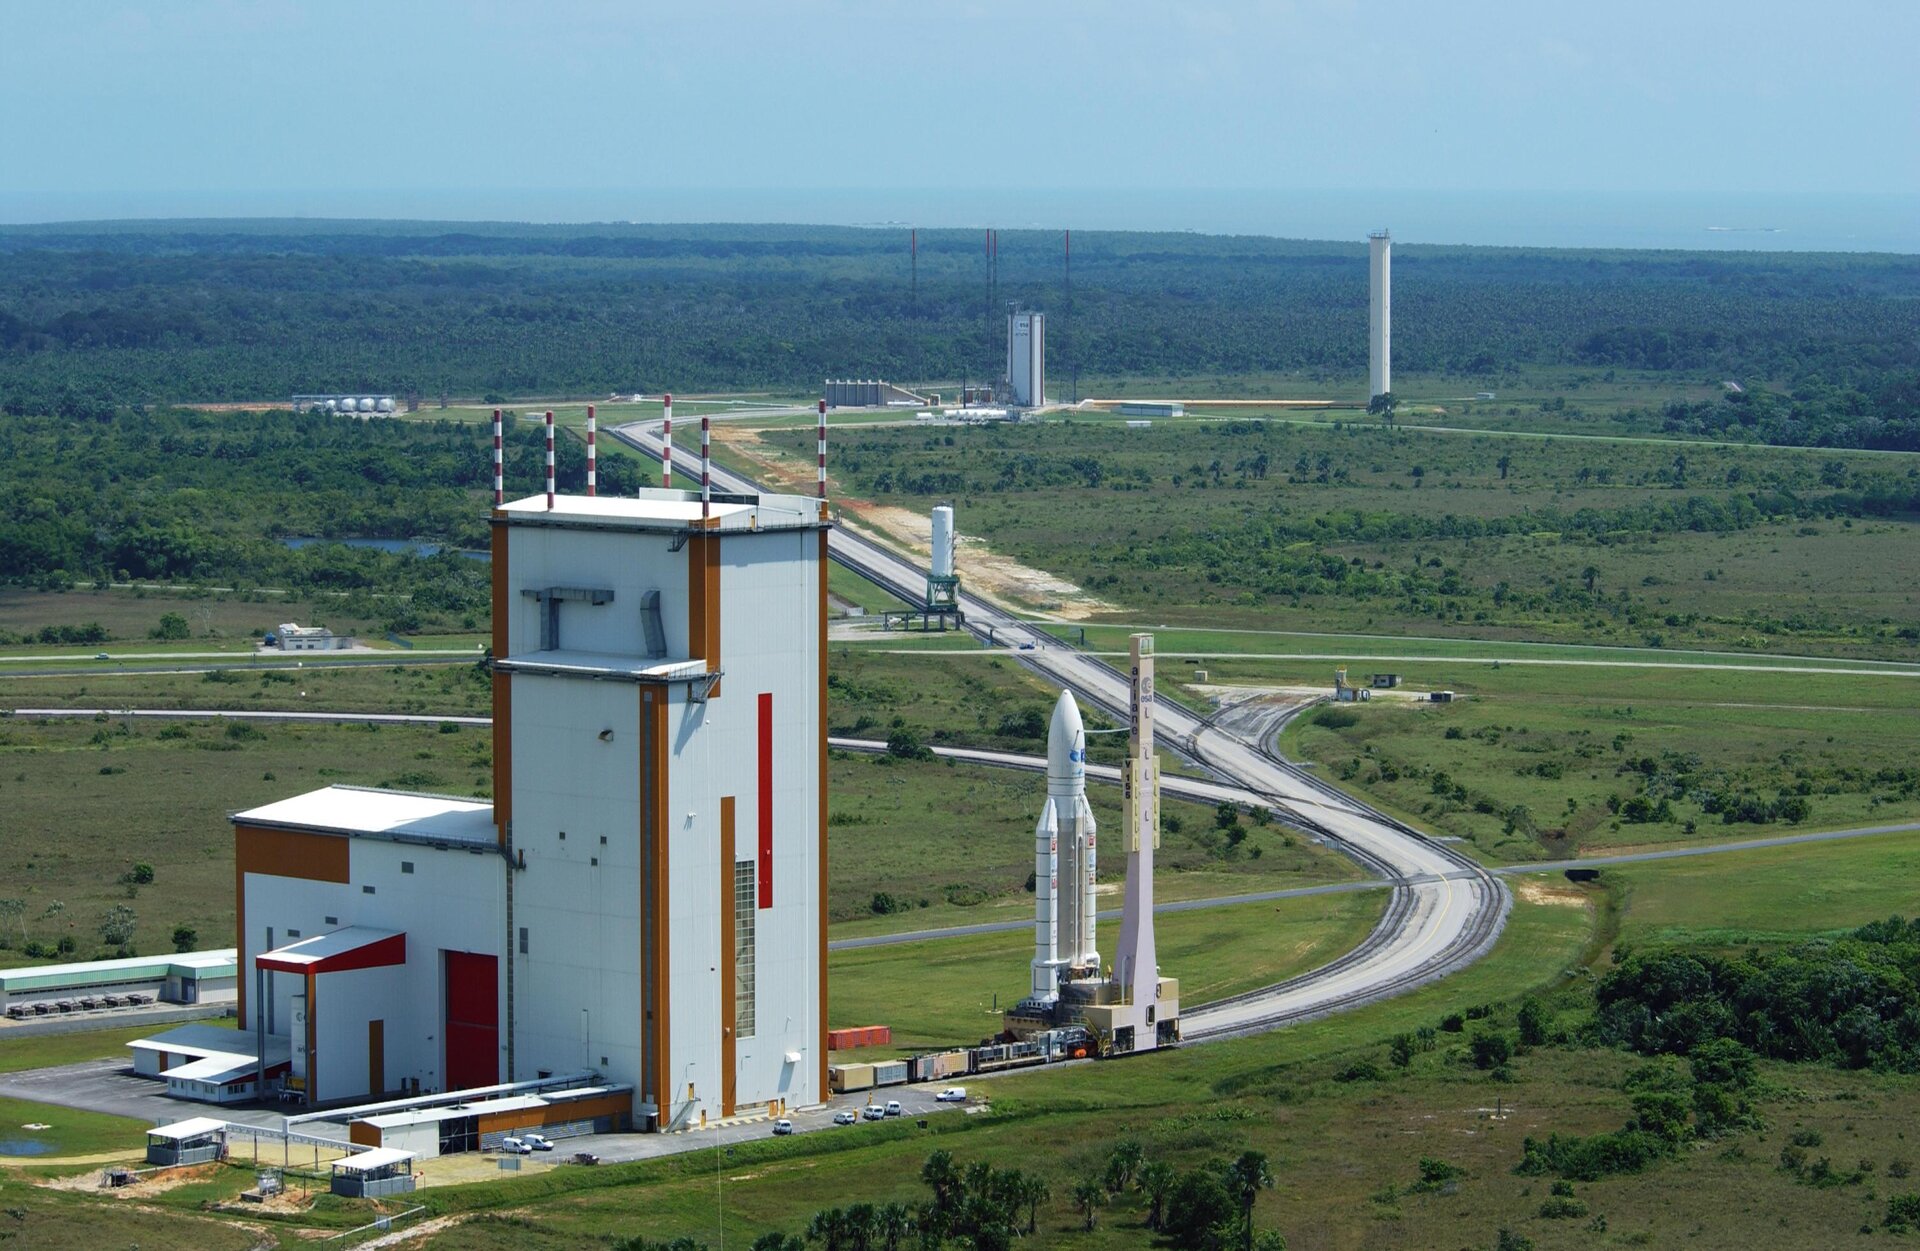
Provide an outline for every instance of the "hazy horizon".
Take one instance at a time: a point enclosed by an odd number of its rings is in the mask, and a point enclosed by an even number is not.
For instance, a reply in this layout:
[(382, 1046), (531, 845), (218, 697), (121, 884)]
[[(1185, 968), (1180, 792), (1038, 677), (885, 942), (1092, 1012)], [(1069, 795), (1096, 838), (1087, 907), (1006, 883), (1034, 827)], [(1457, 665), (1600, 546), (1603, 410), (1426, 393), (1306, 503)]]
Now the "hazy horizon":
[(1410, 241), (1619, 246), (1920, 250), (1920, 94), (1906, 60), (1920, 40), (1920, 5), (1857, 0), (1816, 11), (1779, 0), (1636, 0), (1580, 11), (1498, 0), (1467, 7), (1394, 2), (1220, 0), (1170, 8), (1133, 0), (906, 7), (865, 0), (662, 7), (583, 0), (528, 6), (503, 1), (108, 0), (97, 5), (0, 5), (0, 148), (8, 158), (0, 221), (248, 215), (531, 220), (712, 220), (1178, 229), (1347, 238), (1384, 223)]

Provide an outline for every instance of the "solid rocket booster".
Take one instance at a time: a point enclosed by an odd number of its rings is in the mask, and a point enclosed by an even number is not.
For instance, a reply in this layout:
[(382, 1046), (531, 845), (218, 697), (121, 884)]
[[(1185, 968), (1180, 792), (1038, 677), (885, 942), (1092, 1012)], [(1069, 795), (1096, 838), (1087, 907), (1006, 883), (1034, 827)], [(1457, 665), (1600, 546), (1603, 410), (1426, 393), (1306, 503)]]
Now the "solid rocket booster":
[(1036, 827), (1035, 862), (1036, 927), (1031, 992), (1035, 1000), (1057, 1000), (1059, 982), (1065, 970), (1097, 968), (1095, 877), (1097, 868), (1096, 823), (1085, 794), (1085, 730), (1072, 693), (1063, 691), (1054, 709), (1048, 735), (1047, 798)]

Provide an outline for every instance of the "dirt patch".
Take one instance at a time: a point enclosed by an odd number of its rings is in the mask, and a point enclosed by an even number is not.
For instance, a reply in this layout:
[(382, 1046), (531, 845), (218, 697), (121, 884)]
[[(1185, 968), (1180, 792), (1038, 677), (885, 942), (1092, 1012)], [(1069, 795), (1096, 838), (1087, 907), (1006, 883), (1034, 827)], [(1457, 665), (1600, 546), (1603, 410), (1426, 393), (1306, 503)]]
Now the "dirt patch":
[[(968, 592), (1032, 607), (1062, 622), (1084, 620), (1096, 614), (1117, 611), (1116, 606), (1089, 595), (1077, 585), (1048, 572), (1029, 567), (990, 549), (983, 540), (960, 533), (957, 563)], [(903, 508), (873, 504), (862, 500), (843, 500), (843, 512), (853, 520), (885, 534), (923, 560), (931, 558), (931, 518)]]
[(1524, 902), (1538, 905), (1586, 908), (1590, 902), (1587, 893), (1572, 885), (1534, 878), (1514, 878), (1512, 885), (1515, 895)]

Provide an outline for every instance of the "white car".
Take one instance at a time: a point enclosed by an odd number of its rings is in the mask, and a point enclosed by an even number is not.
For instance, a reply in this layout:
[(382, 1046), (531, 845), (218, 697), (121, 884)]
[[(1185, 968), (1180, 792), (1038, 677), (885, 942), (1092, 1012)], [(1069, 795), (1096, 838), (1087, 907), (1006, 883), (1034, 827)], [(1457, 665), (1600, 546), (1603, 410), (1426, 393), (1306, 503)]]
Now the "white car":
[(903, 1114), (903, 1106), (897, 1101), (888, 1101), (884, 1108), (884, 1115), (888, 1117), (899, 1116)]
[(794, 1133), (794, 1126), (791, 1120), (783, 1118), (774, 1121), (772, 1131), (775, 1136), (786, 1136)]
[(498, 1150), (504, 1154), (526, 1155), (532, 1153), (533, 1147), (520, 1137), (509, 1136), (502, 1139)]
[(936, 1101), (946, 1103), (964, 1103), (967, 1098), (967, 1092), (965, 1087), (950, 1087), (942, 1090), (936, 1096)]
[(886, 1112), (883, 1106), (878, 1104), (870, 1104), (863, 1107), (861, 1114), (864, 1120), (877, 1121), (885, 1118)]
[(837, 1125), (852, 1125), (857, 1123), (858, 1117), (852, 1110), (841, 1110), (834, 1115), (833, 1122)]
[(536, 1133), (528, 1133), (520, 1136), (523, 1143), (533, 1151), (554, 1151), (554, 1144), (544, 1136)]

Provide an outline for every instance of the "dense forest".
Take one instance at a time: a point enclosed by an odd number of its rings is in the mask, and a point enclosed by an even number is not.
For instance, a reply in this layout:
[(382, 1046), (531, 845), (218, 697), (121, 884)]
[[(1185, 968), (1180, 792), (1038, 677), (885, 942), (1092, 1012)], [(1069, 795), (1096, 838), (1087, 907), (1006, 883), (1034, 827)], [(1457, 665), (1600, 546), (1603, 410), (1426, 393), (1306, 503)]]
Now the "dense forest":
[[(829, 375), (948, 378), (997, 375), (1003, 350), (997, 304), (1017, 300), (1047, 309), (1053, 374), (1143, 378), (1288, 372), (1345, 385), (1365, 369), (1365, 245), (1243, 237), (1085, 232), (1074, 240), (1071, 300), (1064, 290), (1061, 239), (1055, 232), (1003, 231), (992, 294), (980, 231), (922, 231), (916, 279), (904, 230), (785, 226), (558, 226), (277, 221), (20, 227), (0, 230), (0, 408), (11, 414), (97, 415), (140, 403), (271, 399), (299, 391), (369, 390), (463, 395), (600, 394), (615, 390), (809, 388)], [(1670, 372), (1689, 380), (1758, 379), (1780, 394), (1671, 410), (1669, 428), (1759, 441), (1920, 448), (1920, 258), (1854, 255), (1529, 250), (1401, 245), (1395, 255), (1395, 366), (1490, 385), (1515, 368), (1557, 364)]]
[[(447, 422), (367, 422), (317, 413), (223, 414), (164, 410), (123, 414), (111, 420), (18, 417), (0, 421), (0, 485), (12, 505), (0, 526), (0, 581), (51, 588), (97, 580), (182, 582), (340, 594), (407, 591), (411, 607), (367, 610), (401, 631), (418, 627), (416, 619), (485, 620), (489, 566), (448, 549), (430, 557), (326, 543), (291, 548), (286, 538), (427, 540), (450, 549), (483, 550), (488, 543), (482, 487), (491, 478), (490, 441), (480, 426)], [(507, 470), (513, 481), (536, 482), (543, 471), (544, 433), (535, 422), (516, 421), (508, 441)], [(585, 456), (579, 441), (565, 438), (557, 446), (557, 478), (562, 490), (584, 490)], [(639, 485), (633, 463), (608, 457), (599, 466), (601, 490), (630, 493)]]

